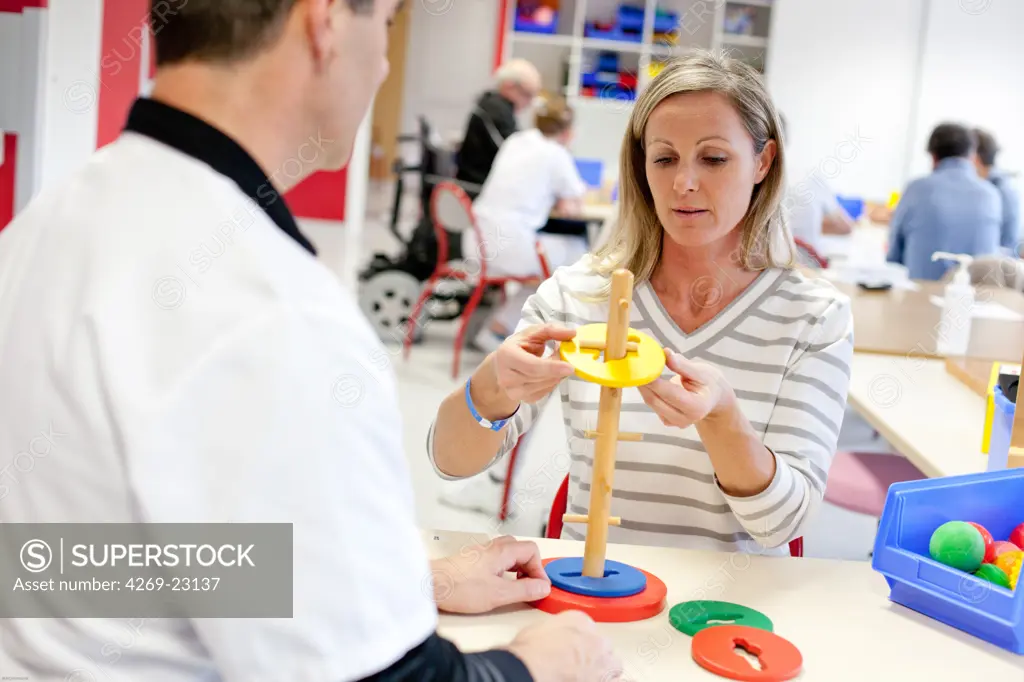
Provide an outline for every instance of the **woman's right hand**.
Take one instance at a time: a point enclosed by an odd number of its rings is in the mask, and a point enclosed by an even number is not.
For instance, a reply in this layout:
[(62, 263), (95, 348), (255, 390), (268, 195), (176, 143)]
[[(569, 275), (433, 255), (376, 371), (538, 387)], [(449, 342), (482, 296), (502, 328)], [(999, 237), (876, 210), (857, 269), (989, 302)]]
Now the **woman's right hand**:
[(545, 324), (528, 327), (506, 339), (494, 353), (493, 361), (498, 387), (507, 398), (514, 402), (532, 403), (544, 398), (564, 379), (574, 373), (574, 368), (556, 355), (545, 356), (547, 342), (554, 341), (560, 343), (575, 338), (575, 330), (556, 324)]

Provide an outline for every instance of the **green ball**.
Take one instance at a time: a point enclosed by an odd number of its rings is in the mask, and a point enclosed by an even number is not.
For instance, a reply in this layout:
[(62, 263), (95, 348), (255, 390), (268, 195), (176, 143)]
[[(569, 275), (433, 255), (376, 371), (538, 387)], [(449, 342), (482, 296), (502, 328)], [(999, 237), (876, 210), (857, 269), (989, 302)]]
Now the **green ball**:
[(973, 575), (989, 582), (1009, 589), (1010, 585), (1009, 576), (1000, 568), (993, 564), (983, 564)]
[(977, 571), (982, 564), (985, 551), (985, 545), (983, 537), (976, 528), (965, 522), (951, 521), (940, 526), (932, 535), (929, 548), (931, 557), (939, 562), (957, 569), (971, 573)]

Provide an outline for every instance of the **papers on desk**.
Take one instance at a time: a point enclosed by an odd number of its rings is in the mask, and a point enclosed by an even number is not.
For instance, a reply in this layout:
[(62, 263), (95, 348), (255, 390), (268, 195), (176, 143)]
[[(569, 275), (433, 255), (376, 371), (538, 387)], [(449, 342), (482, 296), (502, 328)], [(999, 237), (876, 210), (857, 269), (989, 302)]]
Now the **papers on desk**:
[[(976, 301), (972, 308), (972, 319), (989, 319), (1015, 322), (1024, 320), (1024, 316), (1014, 311), (999, 303), (989, 301), (981, 302)], [(944, 302), (942, 296), (932, 295), (930, 298), (931, 303), (941, 308)]]
[(908, 278), (906, 266), (892, 263), (840, 261), (830, 265), (827, 269), (822, 271), (822, 275), (830, 281), (851, 284), (888, 285), (895, 288), (915, 290), (917, 285)]

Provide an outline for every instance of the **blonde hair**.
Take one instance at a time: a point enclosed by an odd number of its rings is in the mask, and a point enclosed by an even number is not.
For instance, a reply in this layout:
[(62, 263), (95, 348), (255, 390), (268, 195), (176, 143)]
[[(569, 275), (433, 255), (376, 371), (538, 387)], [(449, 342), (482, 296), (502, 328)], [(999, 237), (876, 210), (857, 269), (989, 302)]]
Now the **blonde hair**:
[(679, 93), (716, 92), (727, 96), (741, 117), (753, 143), (755, 153), (760, 153), (771, 139), (777, 140), (776, 156), (764, 180), (754, 188), (749, 208), (742, 221), (740, 264), (751, 271), (776, 267), (793, 268), (796, 261), (796, 248), (783, 217), (782, 202), (785, 191), (785, 167), (780, 118), (758, 72), (740, 61), (706, 51), (698, 51), (669, 63), (639, 96), (633, 108), (620, 153), (619, 211), (616, 223), (606, 242), (595, 251), (592, 262), (596, 271), (605, 277), (618, 268), (630, 269), (638, 283), (650, 279), (661, 257), (663, 229), (657, 216), (646, 174), (644, 135), (648, 120), (655, 108), (666, 99)]
[(535, 124), (538, 130), (546, 137), (551, 137), (559, 134), (570, 128), (573, 124), (574, 118), (574, 112), (564, 98), (544, 96), (537, 108), (535, 116)]

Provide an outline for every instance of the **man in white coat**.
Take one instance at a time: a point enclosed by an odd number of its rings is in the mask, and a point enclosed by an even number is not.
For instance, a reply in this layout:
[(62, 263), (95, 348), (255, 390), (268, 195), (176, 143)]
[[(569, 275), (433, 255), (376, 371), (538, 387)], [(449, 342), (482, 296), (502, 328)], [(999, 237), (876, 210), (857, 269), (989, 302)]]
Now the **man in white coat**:
[[(508, 538), (431, 566), (416, 526), (393, 378), (378, 341), (352, 296), (317, 259), (281, 195), (315, 170), (341, 168), (349, 158), (355, 133), (387, 71), (387, 29), (399, 0), (153, 0), (152, 18), (159, 69), (152, 95), (135, 103), (122, 135), (65, 184), (41, 195), (0, 236), (0, 457), (35, 452), (32, 463), (0, 461), (0, 523), (217, 523), (280, 522), (294, 524), (292, 618), (194, 618), (157, 613), (111, 661), (107, 646), (118, 622), (101, 618), (0, 618), (5, 673), (14, 666), (32, 680), (184, 682), (196, 680), (338, 682), (353, 680), (607, 680), (617, 664), (609, 645), (580, 614), (564, 614), (523, 630), (506, 648), (467, 655), (436, 634), (438, 609), (471, 614), (540, 597), (549, 589), (535, 545)], [(443, 591), (428, 587), (443, 571)]]

